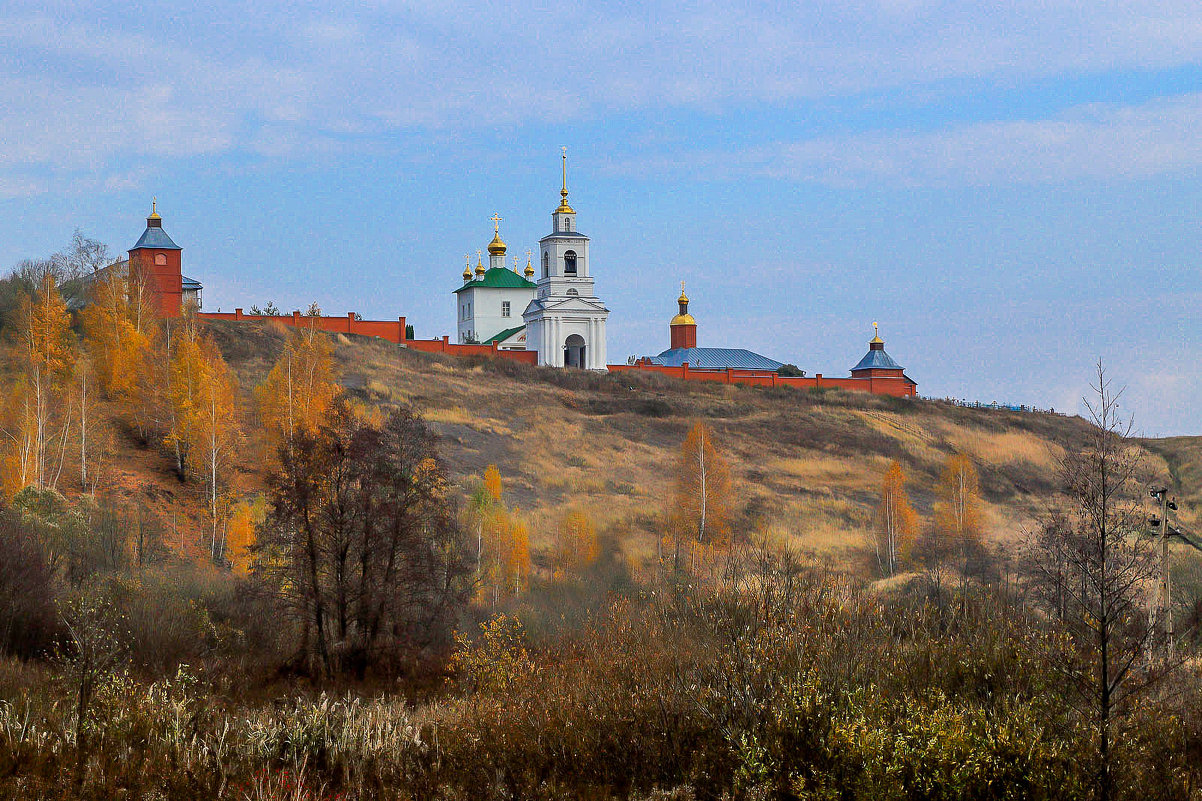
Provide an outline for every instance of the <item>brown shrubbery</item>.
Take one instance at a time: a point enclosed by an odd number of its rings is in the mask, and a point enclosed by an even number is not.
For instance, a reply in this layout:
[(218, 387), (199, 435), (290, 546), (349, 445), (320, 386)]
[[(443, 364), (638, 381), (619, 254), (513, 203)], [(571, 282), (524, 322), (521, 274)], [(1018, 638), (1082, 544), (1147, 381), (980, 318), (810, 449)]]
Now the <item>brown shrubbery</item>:
[[(114, 674), (94, 694), (89, 750), (80, 779), (80, 797), (162, 794), (172, 798), (247, 798), (249, 788), (268, 782), (299, 784), (304, 798), (383, 797), (422, 799), (489, 799), (650, 798), (671, 790), (680, 798), (1089, 798), (1093, 774), (1091, 733), (1062, 701), (1053, 665), (1068, 645), (993, 593), (977, 593), (953, 612), (901, 597), (887, 603), (817, 569), (764, 556), (739, 586), (648, 592), (609, 603), (581, 632), (536, 644), (509, 618), (489, 623), (476, 640), (464, 639), (449, 692), (415, 707), (401, 700), (323, 695), (277, 703), (227, 707), (191, 671), (143, 685)], [(1196, 682), (1148, 700), (1133, 716), (1133, 730), (1115, 772), (1116, 784), (1150, 798), (1189, 798), (1198, 786), (1202, 731)], [(0, 787), (38, 797), (73, 797), (57, 783), (77, 758), (70, 708), (26, 692), (0, 710)], [(772, 591), (749, 592), (748, 587), (771, 583)]]

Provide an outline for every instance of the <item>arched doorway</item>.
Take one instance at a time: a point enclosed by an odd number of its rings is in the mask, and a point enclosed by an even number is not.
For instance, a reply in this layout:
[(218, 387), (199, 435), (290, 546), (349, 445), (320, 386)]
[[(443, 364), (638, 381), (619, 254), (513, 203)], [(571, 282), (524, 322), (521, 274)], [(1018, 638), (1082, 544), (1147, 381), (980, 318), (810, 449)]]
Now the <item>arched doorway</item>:
[(564, 346), (564, 367), (585, 368), (586, 348), (586, 344), (584, 338), (577, 334), (572, 334), (567, 339)]

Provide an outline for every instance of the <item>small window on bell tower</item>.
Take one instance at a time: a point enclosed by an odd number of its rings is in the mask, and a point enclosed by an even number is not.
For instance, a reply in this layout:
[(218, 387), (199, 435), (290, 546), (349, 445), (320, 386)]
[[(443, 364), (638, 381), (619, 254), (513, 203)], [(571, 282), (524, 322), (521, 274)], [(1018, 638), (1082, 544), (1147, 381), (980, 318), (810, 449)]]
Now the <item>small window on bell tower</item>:
[(544, 251), (542, 258), (542, 274), (544, 278), (549, 277), (549, 254)]

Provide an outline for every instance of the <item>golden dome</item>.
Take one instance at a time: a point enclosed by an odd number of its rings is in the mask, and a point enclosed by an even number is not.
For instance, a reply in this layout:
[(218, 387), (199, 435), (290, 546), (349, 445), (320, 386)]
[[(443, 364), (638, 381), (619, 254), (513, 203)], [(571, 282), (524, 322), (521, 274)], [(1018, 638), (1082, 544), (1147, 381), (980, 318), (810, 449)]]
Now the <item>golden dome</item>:
[(697, 325), (696, 321), (691, 314), (677, 314), (670, 322), (670, 326), (675, 327), (675, 326), (690, 325), (694, 326)]
[(470, 256), (465, 255), (465, 268), (462, 274), (463, 281), (467, 282), (471, 280), (472, 274), (470, 263)]
[(876, 344), (884, 344), (883, 340), (879, 336), (878, 323), (873, 321), (874, 335), (872, 341), (871, 339), (869, 345)]
[(533, 267), (532, 267), (530, 250), (526, 252), (528, 257), (526, 268), (525, 266), (524, 274), (527, 280), (533, 278), (535, 271)]
[(505, 255), (507, 248), (506, 244), (501, 239), (498, 231), (488, 246), (488, 252), (492, 255)]
[(481, 256), (481, 251), (478, 250), (478, 262), (475, 269), (475, 273), (477, 277), (483, 277), (485, 273), (485, 269), (483, 266)]
[(147, 219), (150, 220), (161, 220), (161, 216), (157, 214), (157, 196), (152, 199), (152, 212)]

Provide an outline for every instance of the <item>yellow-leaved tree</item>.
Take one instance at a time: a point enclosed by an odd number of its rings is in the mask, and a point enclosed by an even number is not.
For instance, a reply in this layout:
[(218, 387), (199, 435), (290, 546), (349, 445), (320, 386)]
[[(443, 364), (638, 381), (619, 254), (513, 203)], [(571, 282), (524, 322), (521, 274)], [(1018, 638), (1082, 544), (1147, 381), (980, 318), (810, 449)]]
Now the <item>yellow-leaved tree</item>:
[(55, 486), (65, 457), (73, 405), (66, 396), (70, 391), (70, 380), (76, 357), (76, 340), (70, 328), (70, 316), (52, 274), (48, 272), (43, 277), (36, 292), (21, 299), (17, 319), (17, 388), (11, 401), (19, 407), (20, 412), (11, 416), (6, 434), (10, 451), (6, 458), (12, 463), (5, 471), (14, 477), (18, 489), (31, 484), (40, 487)]
[(141, 292), (131, 292), (127, 270), (115, 264), (93, 283), (89, 305), (81, 312), (85, 346), (89, 354), (97, 387), (108, 399), (122, 403), (134, 403), (142, 385), (141, 379), (148, 373), (153, 336), (153, 326), (149, 325), (149, 316), (142, 307)]
[(531, 565), (528, 528), (516, 508), (511, 511), (504, 502), (501, 475), (495, 465), (488, 465), (479, 485), (470, 497), (467, 511), (469, 527), (476, 532), (476, 572), (478, 592), (481, 598), (490, 598), (495, 604), (502, 596), (519, 595), (528, 588)]
[(934, 507), (935, 531), (946, 550), (957, 555), (962, 577), (967, 578), (972, 557), (982, 544), (982, 513), (978, 474), (970, 458), (963, 454), (953, 454), (948, 457), (936, 488), (936, 501)]
[(256, 526), (263, 522), (266, 516), (266, 502), (261, 494), (250, 501), (244, 500), (234, 503), (230, 509), (225, 548), (226, 558), (234, 572), (244, 575), (249, 573), (253, 560), (251, 549), (255, 543), (255, 534)]
[(729, 467), (717, 450), (712, 432), (704, 422), (697, 421), (689, 431), (682, 445), (675, 476), (676, 482), (670, 518), (670, 523), (673, 533), (673, 570), (679, 570), (681, 540), (688, 540), (691, 553), (695, 552), (694, 544), (708, 549), (724, 545), (729, 541), (733, 494)]
[(880, 501), (877, 512), (875, 539), (875, 547), (879, 568), (883, 576), (894, 576), (901, 563), (908, 561), (914, 544), (918, 525), (918, 516), (911, 506), (905, 488), (905, 476), (899, 462), (894, 460), (890, 465), (883, 479)]
[(185, 420), (187, 449), (193, 460), (195, 472), (204, 476), (207, 487), (211, 521), (211, 547), (213, 560), (219, 563), (224, 560), (225, 542), (222, 533), (219, 494), (240, 435), (236, 414), (237, 382), (214, 343), (207, 338), (201, 341), (201, 362), (200, 385), (189, 417)]
[(172, 449), (176, 462), (176, 470), (181, 477), (185, 476), (190, 464), (189, 444), (193, 441), (189, 432), (189, 421), (194, 420), (199, 414), (205, 367), (200, 334), (195, 319), (184, 317), (178, 326), (168, 328), (166, 342), (169, 359), (168, 365), (166, 431), (163, 444)]
[(194, 474), (204, 480), (211, 521), (210, 545), (212, 558), (218, 563), (224, 559), (224, 530), (220, 494), (225, 475), (240, 435), (236, 413), (237, 382), (213, 341), (201, 334), (194, 318), (186, 315), (174, 332), (168, 386), (169, 414), (165, 444), (173, 449), (181, 475)]
[(595, 525), (591, 517), (584, 511), (576, 509), (566, 512), (560, 523), (554, 530), (551, 557), (551, 571), (553, 580), (573, 573), (577, 573), (595, 562), (599, 555), (599, 545)]
[(290, 331), (282, 353), (265, 380), (255, 391), (268, 456), (274, 457), (300, 433), (314, 433), (326, 419), (333, 403), (341, 391), (337, 382), (330, 340), (310, 326)]

